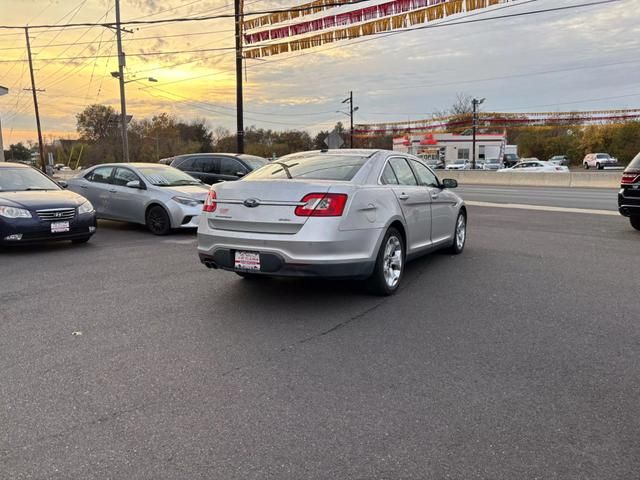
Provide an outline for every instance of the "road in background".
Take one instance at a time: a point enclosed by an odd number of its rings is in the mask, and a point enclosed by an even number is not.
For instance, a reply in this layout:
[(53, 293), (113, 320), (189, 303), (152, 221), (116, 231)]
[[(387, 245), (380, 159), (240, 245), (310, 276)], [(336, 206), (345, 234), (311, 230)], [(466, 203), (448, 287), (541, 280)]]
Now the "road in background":
[[(482, 186), (462, 185), (456, 190), (465, 200), (495, 203), (506, 203), (551, 206), (570, 208), (579, 208), (601, 210), (609, 210), (618, 211), (617, 196), (618, 189), (609, 189), (595, 188), (591, 189), (583, 188), (517, 187), (499, 186)], [(440, 173), (441, 178), (445, 174)]]
[(436, 254), (409, 264), (403, 286), (393, 298), (371, 297), (352, 282), (279, 280), (247, 281), (227, 272), (206, 270), (197, 259), (194, 234), (181, 233), (158, 239), (138, 227), (100, 221), (98, 233), (87, 246), (55, 245), (0, 252), (0, 426), (0, 470), (3, 478), (92, 479), (299, 479), (552, 478), (571, 479), (636, 478), (640, 468), (640, 354), (640, 298), (631, 292), (640, 284), (639, 236), (622, 217), (470, 207), (469, 245), (462, 256)]

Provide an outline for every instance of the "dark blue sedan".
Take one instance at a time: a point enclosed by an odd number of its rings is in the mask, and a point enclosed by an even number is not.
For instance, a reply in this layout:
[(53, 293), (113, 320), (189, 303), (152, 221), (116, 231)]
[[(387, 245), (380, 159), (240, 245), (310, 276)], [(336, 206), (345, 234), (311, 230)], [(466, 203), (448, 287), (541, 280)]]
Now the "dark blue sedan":
[(82, 196), (67, 190), (36, 169), (18, 163), (0, 163), (0, 245), (11, 245), (61, 240), (70, 240), (74, 243), (86, 243), (96, 230), (96, 218), (94, 209), (90, 202)]

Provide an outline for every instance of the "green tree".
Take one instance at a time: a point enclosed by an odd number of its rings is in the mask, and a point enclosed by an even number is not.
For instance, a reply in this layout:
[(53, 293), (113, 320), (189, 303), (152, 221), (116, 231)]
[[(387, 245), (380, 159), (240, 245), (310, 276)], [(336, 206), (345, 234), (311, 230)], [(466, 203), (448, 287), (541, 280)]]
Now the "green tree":
[(119, 117), (116, 111), (112, 107), (98, 104), (94, 104), (87, 107), (80, 113), (76, 115), (77, 130), (83, 140), (91, 142), (103, 141), (109, 138), (112, 139), (116, 134), (118, 127), (118, 123)]
[(31, 159), (31, 150), (27, 147), (21, 142), (17, 142), (19, 143), (10, 145), (9, 149), (6, 153), (5, 158), (7, 160), (16, 160), (25, 161)]

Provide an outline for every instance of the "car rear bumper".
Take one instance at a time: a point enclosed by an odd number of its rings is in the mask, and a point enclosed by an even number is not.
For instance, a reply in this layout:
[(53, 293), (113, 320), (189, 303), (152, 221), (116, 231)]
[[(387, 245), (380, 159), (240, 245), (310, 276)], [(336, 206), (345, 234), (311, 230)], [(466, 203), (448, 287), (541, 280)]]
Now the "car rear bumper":
[(338, 230), (327, 228), (321, 230), (303, 227), (297, 234), (264, 234), (240, 232), (211, 229), (206, 226), (206, 219), (202, 218), (198, 234), (198, 252), (202, 263), (212, 268), (234, 270), (235, 251), (259, 252), (261, 269), (259, 273), (275, 276), (361, 277), (369, 276), (373, 271), (382, 234), (382, 229)]
[(69, 221), (69, 232), (51, 233), (51, 222), (34, 218), (28, 219), (0, 219), (0, 245), (17, 245), (30, 244), (54, 241), (71, 240), (85, 238), (92, 235), (96, 230), (96, 218), (94, 213), (88, 214), (77, 215)]
[(221, 269), (229, 271), (243, 272), (268, 276), (291, 277), (350, 278), (368, 278), (373, 273), (375, 262), (370, 261), (338, 263), (332, 264), (313, 263), (309, 264), (287, 262), (280, 254), (269, 252), (260, 252), (260, 270), (241, 270), (234, 268), (235, 249), (220, 248), (216, 250), (214, 254), (210, 255), (199, 252), (200, 261), (209, 268)]
[(640, 190), (634, 190), (635, 195), (628, 191), (623, 188), (618, 195), (618, 202), (619, 210), (620, 214), (626, 217), (635, 216), (637, 215), (640, 216)]

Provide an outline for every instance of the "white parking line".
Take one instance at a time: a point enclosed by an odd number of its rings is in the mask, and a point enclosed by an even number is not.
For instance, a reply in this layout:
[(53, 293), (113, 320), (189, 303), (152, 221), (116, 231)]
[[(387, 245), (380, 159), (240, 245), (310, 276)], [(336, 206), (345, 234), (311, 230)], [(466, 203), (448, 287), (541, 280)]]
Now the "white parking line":
[(619, 213), (615, 211), (591, 209), (574, 208), (549, 206), (533, 205), (504, 203), (496, 203), (473, 201), (465, 201), (466, 205), (474, 206), (496, 208), (518, 209), (527, 210), (544, 211), (566, 213), (576, 213), (611, 216), (619, 216)]

